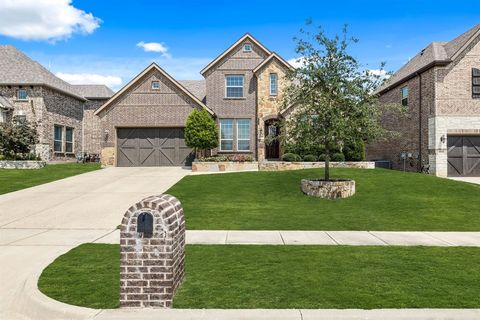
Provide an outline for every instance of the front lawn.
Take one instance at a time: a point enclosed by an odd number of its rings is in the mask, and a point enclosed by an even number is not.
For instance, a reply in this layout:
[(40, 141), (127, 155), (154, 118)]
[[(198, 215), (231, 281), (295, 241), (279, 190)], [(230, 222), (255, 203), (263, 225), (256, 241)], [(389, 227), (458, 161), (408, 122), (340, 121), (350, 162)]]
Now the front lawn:
[(332, 177), (353, 178), (356, 182), (356, 195), (348, 199), (328, 200), (305, 196), (300, 189), (301, 178), (323, 177), (323, 170), (319, 169), (275, 172), (252, 172), (187, 176), (166, 192), (179, 198), (183, 205), (186, 217), (187, 229), (267, 230), (356, 230), (453, 231), (480, 231), (480, 186), (435, 177), (428, 175), (380, 169), (371, 170), (349, 169), (332, 169)]
[[(174, 299), (174, 308), (360, 308), (364, 309), (379, 308), (480, 308), (480, 274), (477, 269), (480, 262), (480, 248), (452, 247), (362, 247), (340, 246), (215, 246), (189, 245), (186, 254), (186, 278)], [(56, 259), (42, 274), (39, 281), (39, 289), (48, 296), (66, 303), (95, 308), (114, 308), (119, 306), (119, 245), (84, 244)]]
[(47, 165), (43, 168), (39, 169), (0, 169), (0, 194), (11, 192), (42, 184), (72, 176), (95, 170), (100, 169), (100, 164), (87, 164), (67, 163), (65, 164)]

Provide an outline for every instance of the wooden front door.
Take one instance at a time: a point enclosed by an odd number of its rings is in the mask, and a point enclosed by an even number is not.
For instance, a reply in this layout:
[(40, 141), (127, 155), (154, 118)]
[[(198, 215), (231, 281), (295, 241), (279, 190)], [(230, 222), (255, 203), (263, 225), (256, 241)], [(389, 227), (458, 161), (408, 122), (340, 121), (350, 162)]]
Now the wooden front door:
[(265, 121), (265, 158), (268, 159), (280, 159), (280, 144), (278, 139), (279, 137), (279, 130), (278, 121), (275, 120)]

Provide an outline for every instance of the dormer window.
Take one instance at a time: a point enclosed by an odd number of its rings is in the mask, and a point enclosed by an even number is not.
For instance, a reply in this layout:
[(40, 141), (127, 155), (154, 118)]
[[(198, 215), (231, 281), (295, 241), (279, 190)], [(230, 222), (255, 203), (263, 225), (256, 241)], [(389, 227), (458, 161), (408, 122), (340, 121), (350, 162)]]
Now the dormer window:
[(252, 47), (250, 43), (245, 43), (247, 44), (244, 44), (243, 48), (243, 52), (250, 52), (252, 51)]
[(17, 100), (27, 100), (28, 98), (27, 90), (23, 89), (19, 89), (18, 91), (17, 89)]
[(472, 70), (472, 98), (476, 99), (480, 99), (480, 69), (474, 68)]
[(406, 86), (401, 88), (401, 102), (402, 106), (408, 106), (408, 86)]
[(152, 81), (151, 86), (152, 90), (159, 90), (160, 88), (160, 82), (158, 81)]

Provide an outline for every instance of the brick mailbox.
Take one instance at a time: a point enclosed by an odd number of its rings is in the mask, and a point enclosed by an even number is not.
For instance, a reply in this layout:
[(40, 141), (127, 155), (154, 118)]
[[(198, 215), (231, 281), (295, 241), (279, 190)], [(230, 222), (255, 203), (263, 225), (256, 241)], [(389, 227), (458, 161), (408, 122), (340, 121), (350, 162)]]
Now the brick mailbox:
[(122, 221), (120, 239), (121, 254), (120, 273), (120, 307), (162, 307), (167, 308), (171, 307), (174, 294), (184, 279), (185, 239), (185, 221), (182, 206), (178, 199), (172, 196), (164, 194), (163, 195), (147, 197), (129, 208)]

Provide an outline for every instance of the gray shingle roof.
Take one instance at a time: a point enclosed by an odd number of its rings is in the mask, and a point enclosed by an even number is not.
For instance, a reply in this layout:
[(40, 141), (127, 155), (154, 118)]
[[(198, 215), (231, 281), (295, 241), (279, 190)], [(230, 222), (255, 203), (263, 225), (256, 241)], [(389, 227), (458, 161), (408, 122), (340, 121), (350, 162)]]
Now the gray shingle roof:
[(75, 89), (72, 85), (64, 81), (57, 77), (37, 62), (31, 59), (11, 45), (0, 45), (0, 84), (9, 85), (44, 85), (65, 93), (80, 100), (85, 100)]
[(85, 85), (73, 85), (73, 86), (78, 93), (82, 96), (88, 99), (108, 99), (114, 95), (114, 91), (105, 85), (89, 84)]
[(205, 103), (206, 99), (206, 85), (205, 80), (179, 80), (178, 82), (191, 93), (201, 101)]
[(0, 95), (0, 108), (3, 109), (14, 109), (14, 106), (4, 97)]
[(415, 56), (395, 73), (395, 74), (376, 90), (376, 93), (380, 93), (397, 85), (406, 80), (417, 72), (434, 64), (447, 64), (451, 61), (452, 57), (468, 43), (476, 33), (480, 31), (480, 23), (458, 37), (448, 42), (433, 42)]

